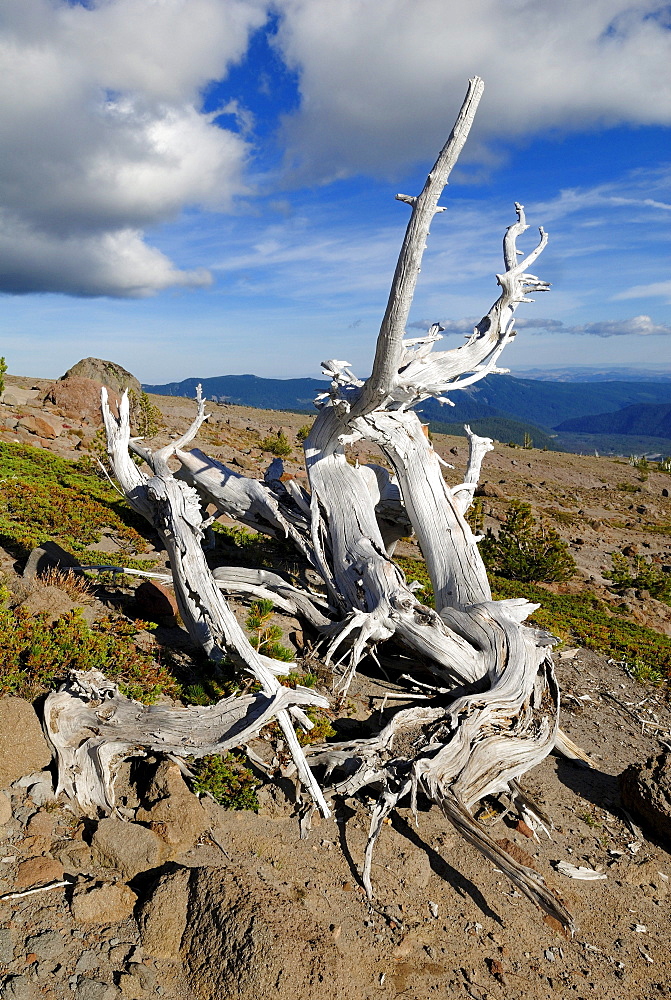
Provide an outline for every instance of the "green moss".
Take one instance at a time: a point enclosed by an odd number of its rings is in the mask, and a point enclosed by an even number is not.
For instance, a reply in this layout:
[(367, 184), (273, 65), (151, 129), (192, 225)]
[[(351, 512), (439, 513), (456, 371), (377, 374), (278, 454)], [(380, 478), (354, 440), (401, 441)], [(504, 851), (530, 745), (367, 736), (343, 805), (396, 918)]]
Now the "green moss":
[(198, 794), (209, 793), (219, 804), (228, 809), (258, 811), (259, 804), (256, 792), (261, 783), (246, 765), (246, 758), (240, 753), (230, 752), (223, 755), (209, 755), (196, 760), (190, 759), (189, 764), (194, 774), (193, 787)]
[(174, 679), (150, 654), (138, 650), (132, 640), (142, 626), (124, 619), (105, 618), (89, 626), (79, 611), (75, 610), (50, 623), (46, 615), (33, 615), (21, 607), (12, 610), (0, 609), (0, 694), (10, 694), (32, 699), (65, 680), (68, 671), (97, 669), (119, 684), (121, 692), (143, 703), (152, 703), (161, 695), (179, 696), (179, 688)]

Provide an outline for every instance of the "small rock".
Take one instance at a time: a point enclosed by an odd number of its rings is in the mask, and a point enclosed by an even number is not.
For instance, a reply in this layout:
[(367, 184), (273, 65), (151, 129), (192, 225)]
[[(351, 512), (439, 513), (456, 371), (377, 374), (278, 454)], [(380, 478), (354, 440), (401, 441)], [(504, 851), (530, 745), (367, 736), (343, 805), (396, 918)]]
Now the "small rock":
[(137, 617), (145, 621), (154, 622), (161, 625), (170, 626), (174, 625), (178, 612), (178, 608), (174, 593), (154, 581), (145, 581), (135, 590), (135, 613)]
[(498, 485), (485, 481), (478, 485), (475, 490), (475, 495), (480, 497), (506, 499), (506, 495), (505, 491), (501, 489)]
[(142, 963), (132, 963), (128, 968), (129, 973), (144, 990), (151, 991), (155, 988), (157, 980), (157, 975), (155, 969)]
[(20, 418), (19, 423), (19, 427), (48, 440), (52, 440), (59, 436), (63, 428), (62, 422), (45, 415), (30, 414)]
[(50, 568), (70, 568), (80, 565), (74, 557), (55, 542), (48, 540), (35, 548), (31, 551), (23, 571), (24, 578), (30, 579), (41, 575)]
[(13, 960), (14, 945), (12, 932), (10, 927), (0, 928), (0, 964), (7, 965)]
[(86, 978), (80, 980), (75, 991), (75, 996), (76, 1000), (112, 1000), (118, 997), (119, 993), (115, 986), (102, 982)]
[(110, 817), (100, 821), (91, 843), (93, 859), (100, 865), (117, 869), (129, 880), (139, 873), (158, 867), (165, 859), (168, 853), (166, 845), (154, 832), (142, 826)]
[(38, 1000), (39, 995), (37, 987), (24, 975), (13, 976), (4, 983), (2, 996), (3, 1000)]
[(185, 867), (160, 878), (151, 894), (143, 904), (138, 922), (140, 928), (142, 944), (146, 952), (159, 958), (174, 959), (179, 955), (180, 945), (186, 926), (186, 922), (190, 872)]
[(55, 822), (53, 814), (42, 811), (37, 811), (29, 820), (26, 827), (27, 834), (31, 836), (41, 836), (51, 838), (54, 832), (54, 824)]
[(71, 911), (75, 920), (82, 923), (112, 924), (121, 922), (131, 915), (137, 900), (135, 893), (124, 883), (107, 883), (74, 895), (71, 904)]
[(45, 739), (37, 716), (31, 704), (23, 699), (14, 697), (2, 697), (0, 701), (0, 789), (6, 788), (17, 779), (26, 774), (46, 767), (51, 761), (51, 751)]
[(210, 827), (210, 821), (198, 798), (189, 790), (177, 765), (166, 760), (159, 765), (147, 793), (147, 800), (151, 805), (137, 809), (136, 818), (138, 822), (147, 823), (150, 827), (165, 843), (171, 847), (173, 856), (194, 846), (198, 839)]
[(0, 792), (0, 827), (8, 823), (12, 817), (12, 812), (11, 801), (5, 792)]
[(52, 858), (41, 856), (28, 859), (19, 864), (15, 881), (16, 888), (20, 889), (47, 884), (52, 881), (62, 880), (64, 870), (61, 863)]
[(100, 958), (99, 954), (91, 950), (86, 950), (79, 955), (75, 967), (75, 973), (80, 974), (87, 972), (93, 972), (97, 971), (100, 965)]
[(55, 931), (49, 930), (32, 936), (27, 939), (25, 945), (26, 949), (30, 952), (34, 952), (41, 960), (45, 961), (54, 960), (62, 956), (63, 948), (63, 941), (60, 935)]
[(38, 393), (32, 390), (20, 388), (19, 386), (9, 385), (5, 389), (2, 395), (1, 401), (8, 406), (24, 406), (34, 401), (37, 397)]

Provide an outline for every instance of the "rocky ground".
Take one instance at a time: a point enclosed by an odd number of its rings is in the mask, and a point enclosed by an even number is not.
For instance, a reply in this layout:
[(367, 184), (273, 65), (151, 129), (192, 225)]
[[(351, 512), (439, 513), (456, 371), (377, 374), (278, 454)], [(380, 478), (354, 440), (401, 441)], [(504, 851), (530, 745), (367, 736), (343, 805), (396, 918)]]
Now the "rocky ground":
[[(523, 782), (547, 810), (554, 828), (538, 842), (524, 826), (483, 814), (494, 835), (557, 891), (575, 916), (577, 931), (569, 940), (452, 830), (435, 807), (419, 802), (418, 823), (406, 807), (383, 830), (373, 862), (374, 901), (367, 902), (359, 881), (371, 803), (354, 799), (340, 805), (333, 820), (315, 822), (309, 839), (300, 841), (290, 785), (261, 787), (259, 813), (227, 811), (206, 796), (197, 799), (173, 763), (149, 758), (124, 767), (119, 792), (125, 818), (83, 819), (54, 797), (54, 765), (39, 723), (40, 706), (17, 698), (0, 698), (0, 900), (0, 995), (15, 1000), (109, 1000), (116, 997), (218, 1000), (264, 996), (366, 1000), (400, 997), (417, 1000), (439, 997), (634, 1000), (671, 996), (671, 959), (668, 947), (671, 912), (671, 826), (652, 828), (639, 787), (661, 814), (671, 815), (671, 712), (666, 687), (642, 685), (596, 651), (562, 648), (555, 657), (563, 695), (562, 728), (593, 757), (593, 770), (550, 757)], [(482, 489), (487, 525), (499, 524), (509, 498), (527, 499), (569, 541), (579, 574), (564, 590), (587, 588), (635, 620), (671, 635), (671, 609), (640, 591), (617, 597), (608, 588), (609, 552), (627, 547), (670, 564), (671, 475), (642, 473), (625, 461), (499, 447), (486, 458)], [(100, 422), (85, 385), (45, 400), (49, 382), (9, 377), (0, 415), (0, 440), (21, 440), (71, 458), (80, 456), (93, 443)], [(307, 416), (212, 405), (213, 417), (195, 444), (252, 475), (261, 475), (270, 457), (258, 443), (282, 428), (293, 443)], [(333, 721), (340, 737), (366, 734), (387, 694), (401, 690), (372, 666), (356, 679), (345, 714)], [(41, 610), (57, 597), (21, 575), (25, 567), (5, 553), (1, 563), (9, 589)], [(153, 398), (164, 416), (158, 442), (182, 432), (194, 409), (186, 399)], [(437, 438), (438, 452), (461, 469), (467, 456), (464, 439)], [(587, 881), (571, 879), (556, 870), (560, 860), (592, 869), (605, 877)], [(301, 476), (298, 445), (286, 471)], [(633, 764), (632, 778), (623, 787), (617, 777)], [(288, 637), (298, 623), (280, 620)], [(100, 613), (99, 602), (87, 605), (90, 617)]]

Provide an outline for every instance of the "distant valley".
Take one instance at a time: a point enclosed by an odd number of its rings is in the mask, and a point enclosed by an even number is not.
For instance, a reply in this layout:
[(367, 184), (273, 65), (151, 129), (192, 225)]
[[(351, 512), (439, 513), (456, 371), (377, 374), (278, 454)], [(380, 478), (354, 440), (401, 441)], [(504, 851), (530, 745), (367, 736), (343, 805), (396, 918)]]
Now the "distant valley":
[[(428, 399), (418, 407), (419, 415), (441, 433), (463, 433), (463, 424), (468, 423), (479, 433), (520, 444), (530, 437), (535, 446), (571, 451), (598, 450), (604, 453), (671, 453), (671, 384), (668, 380), (652, 381), (625, 380), (584, 382), (546, 381), (493, 374), (478, 384), (453, 393), (453, 408)], [(268, 409), (314, 412), (313, 400), (317, 394), (328, 389), (329, 382), (318, 379), (268, 379), (250, 375), (226, 375), (201, 379), (193, 378), (161, 385), (143, 385), (145, 391), (166, 396), (194, 396), (199, 381), (206, 397), (217, 401)]]

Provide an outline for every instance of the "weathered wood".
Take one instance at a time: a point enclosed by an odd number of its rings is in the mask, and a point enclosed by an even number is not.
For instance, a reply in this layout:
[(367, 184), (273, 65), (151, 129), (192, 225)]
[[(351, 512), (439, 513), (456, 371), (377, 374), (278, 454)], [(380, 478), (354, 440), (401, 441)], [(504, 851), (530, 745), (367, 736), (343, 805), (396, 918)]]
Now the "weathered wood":
[[(178, 605), (190, 634), (213, 656), (233, 655), (263, 686), (255, 706), (220, 704), (221, 746), (230, 738), (226, 726), (236, 712), (250, 713), (276, 711), (301, 780), (325, 815), (329, 806), (298, 745), (288, 713), (301, 718), (300, 698), (286, 707), (274, 672), (250, 646), (217, 586), (261, 596), (271, 595), (280, 608), (304, 615), (322, 633), (342, 698), (361, 659), (392, 636), (408, 648), (414, 670), (429, 669), (439, 678), (443, 689), (419, 706), (399, 711), (375, 738), (310, 748), (310, 760), (337, 776), (326, 797), (350, 795), (373, 783), (381, 791), (373, 813), (362, 878), (370, 895), (372, 854), (382, 820), (404, 795), (427, 795), (461, 834), (495, 864), (535, 903), (571, 929), (571, 916), (534, 871), (520, 865), (496, 844), (476, 817), (477, 804), (489, 795), (520, 816), (534, 829), (548, 829), (551, 823), (521, 790), (517, 779), (555, 748), (573, 758), (588, 759), (558, 728), (559, 696), (550, 654), (553, 636), (523, 624), (536, 606), (524, 600), (493, 602), (477, 539), (465, 518), (491, 441), (468, 431), (469, 459), (463, 482), (449, 487), (443, 476), (444, 463), (434, 451), (412, 406), (430, 397), (449, 403), (449, 395), (496, 371), (501, 352), (514, 336), (514, 311), (530, 294), (550, 287), (529, 271), (548, 241), (542, 228), (537, 246), (525, 257), (516, 246), (527, 225), (522, 205), (515, 204), (516, 220), (505, 232), (498, 298), (461, 347), (447, 351), (433, 350), (441, 337), (437, 323), (421, 338), (405, 339), (405, 327), (430, 225), (447, 179), (470, 128), (484, 84), (474, 77), (449, 140), (417, 197), (397, 196), (413, 206), (377, 342), (372, 375), (364, 382), (341, 360), (322, 363), (332, 385), (317, 400), (319, 412), (304, 446), (309, 492), (281, 480), (281, 463), (272, 464), (262, 484), (240, 475), (195, 450), (185, 451), (206, 416), (200, 393), (195, 421), (180, 440), (153, 454), (134, 444), (155, 473), (147, 478), (129, 461), (128, 400), (122, 400), (118, 422), (104, 405), (109, 450), (115, 472), (128, 501), (156, 527), (168, 550)], [(197, 493), (173, 476), (167, 464), (173, 454), (181, 463), (180, 475), (196, 486), (203, 501), (260, 531), (289, 538), (324, 580), (325, 599), (287, 584), (280, 576), (222, 567), (211, 575), (202, 552), (203, 521)], [(421, 545), (436, 600), (436, 611), (424, 606), (392, 558), (396, 541), (412, 529)], [(379, 446), (395, 472), (393, 477), (379, 466), (352, 466), (347, 459), (347, 446), (363, 439)], [(91, 767), (73, 758), (74, 735), (62, 755), (66, 768)], [(142, 741), (149, 715), (137, 719), (137, 745)], [(110, 792), (96, 790), (96, 802), (109, 806)], [(91, 756), (112, 754), (102, 742)], [(83, 710), (72, 713), (74, 734)], [(98, 719), (100, 704), (86, 706)], [(63, 778), (63, 786), (74, 789), (73, 778)], [(126, 718), (117, 699), (114, 711)]]
[(126, 758), (158, 752), (180, 758), (222, 753), (241, 746), (257, 735), (263, 726), (295, 706), (328, 706), (328, 701), (314, 691), (299, 687), (293, 689), (277, 685), (274, 692), (231, 696), (211, 706), (179, 708), (163, 705), (144, 706), (120, 694), (118, 687), (97, 670), (83, 672), (73, 671), (67, 684), (47, 697), (44, 709), (44, 727), (57, 756), (59, 780), (56, 795), (64, 793), (88, 816), (110, 813), (115, 807), (114, 781), (119, 768)]
[[(172, 445), (151, 455), (151, 465), (155, 472), (153, 477), (146, 477), (129, 457), (130, 432), (128, 395), (124, 393), (120, 402), (118, 420), (113, 416), (107, 403), (107, 391), (102, 388), (102, 410), (112, 468), (130, 505), (153, 525), (166, 548), (170, 562), (178, 608), (189, 634), (214, 659), (221, 659), (226, 654), (236, 659), (242, 667), (258, 680), (267, 696), (276, 694), (280, 685), (260, 654), (252, 646), (216, 584), (207, 564), (202, 548), (203, 526), (199, 499), (195, 490), (173, 477), (167, 463)], [(319, 787), (307, 764), (288, 713), (282, 709), (277, 717), (302, 781), (325, 816), (331, 814)]]

